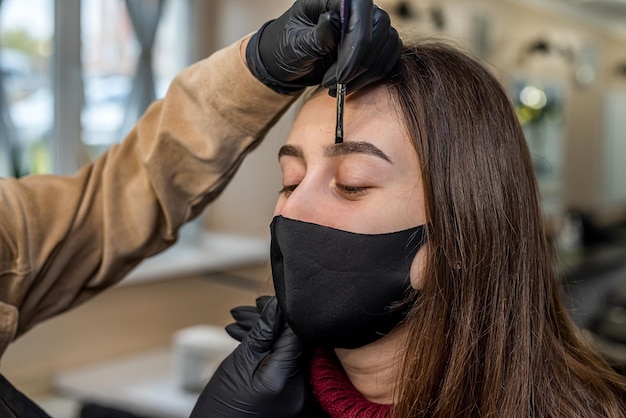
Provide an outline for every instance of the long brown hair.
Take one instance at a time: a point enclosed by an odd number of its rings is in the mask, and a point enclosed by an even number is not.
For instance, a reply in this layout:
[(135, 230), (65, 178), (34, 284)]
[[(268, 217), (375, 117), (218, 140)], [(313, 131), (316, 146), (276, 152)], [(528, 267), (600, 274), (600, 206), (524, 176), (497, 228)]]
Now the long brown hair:
[(407, 321), (410, 335), (394, 413), (398, 417), (625, 417), (626, 383), (580, 337), (561, 302), (543, 226), (539, 195), (527, 145), (508, 96), (496, 78), (477, 61), (457, 49), (439, 42), (427, 41), (405, 48), (396, 73), (387, 81), (422, 165), (428, 226), (429, 257), (424, 267), (426, 278)]

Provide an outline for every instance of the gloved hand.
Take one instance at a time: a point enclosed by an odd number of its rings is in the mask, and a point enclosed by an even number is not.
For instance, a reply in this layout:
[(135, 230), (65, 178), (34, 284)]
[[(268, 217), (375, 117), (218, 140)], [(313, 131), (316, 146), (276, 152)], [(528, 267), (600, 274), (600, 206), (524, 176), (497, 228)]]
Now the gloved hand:
[(255, 325), (245, 336), (240, 344), (220, 365), (201, 393), (191, 414), (191, 418), (210, 417), (220, 417), (237, 418), (241, 417), (270, 418), (290, 418), (307, 416), (309, 402), (312, 396), (307, 374), (301, 366), (302, 345), (299, 339), (287, 325), (278, 306), (276, 298), (272, 297), (266, 303)]
[(264, 295), (256, 298), (256, 306), (239, 306), (234, 308), (230, 311), (231, 315), (235, 320), (235, 323), (228, 324), (225, 328), (226, 332), (234, 339), (241, 342), (243, 339), (258, 322), (261, 314), (265, 306), (273, 297), (268, 295)]
[(279, 93), (291, 93), (308, 86), (320, 84), (334, 92), (337, 82), (347, 83), (347, 91), (351, 92), (383, 78), (393, 69), (401, 54), (402, 43), (396, 30), (391, 26), (389, 15), (374, 5), (372, 0), (352, 0), (346, 32), (341, 41), (341, 25), (339, 11), (341, 0), (298, 0), (280, 17), (267, 23), (250, 39), (246, 51), (246, 59), (251, 72), (261, 81)]

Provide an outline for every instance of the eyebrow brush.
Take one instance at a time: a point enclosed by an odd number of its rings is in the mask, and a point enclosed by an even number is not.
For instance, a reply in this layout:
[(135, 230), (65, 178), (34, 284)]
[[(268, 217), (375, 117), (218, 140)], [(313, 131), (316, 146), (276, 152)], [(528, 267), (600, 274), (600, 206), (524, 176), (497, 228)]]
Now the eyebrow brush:
[[(336, 112), (336, 121), (335, 144), (342, 143), (344, 138), (344, 121), (345, 101), (346, 87), (345, 83), (339, 83), (338, 81), (336, 88), (337, 107)], [(343, 39), (346, 33), (349, 19), (350, 5), (350, 0), (342, 0), (340, 7), (341, 35), (339, 47), (342, 47)]]
[(343, 118), (344, 114), (345, 94), (345, 84), (341, 83), (337, 83), (337, 93), (336, 91), (337, 98), (336, 124), (335, 145), (343, 142), (344, 133)]

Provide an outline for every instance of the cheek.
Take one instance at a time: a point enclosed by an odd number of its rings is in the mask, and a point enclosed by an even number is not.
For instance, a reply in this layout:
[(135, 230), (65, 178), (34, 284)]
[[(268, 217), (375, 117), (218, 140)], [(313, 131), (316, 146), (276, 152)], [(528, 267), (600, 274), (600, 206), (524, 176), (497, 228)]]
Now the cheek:
[(413, 261), (411, 266), (410, 273), (411, 286), (415, 289), (419, 289), (423, 286), (425, 278), (425, 268), (429, 250), (429, 245), (425, 244), (418, 252), (415, 257)]
[(278, 198), (276, 202), (273, 214), (274, 217), (278, 215), (280, 212), (281, 211), (286, 199), (284, 195), (281, 193)]

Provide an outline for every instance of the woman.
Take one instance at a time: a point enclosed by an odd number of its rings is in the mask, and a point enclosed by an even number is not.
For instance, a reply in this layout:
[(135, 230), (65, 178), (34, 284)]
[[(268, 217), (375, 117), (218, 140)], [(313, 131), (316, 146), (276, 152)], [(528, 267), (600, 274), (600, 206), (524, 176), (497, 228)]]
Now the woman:
[[(496, 79), (473, 59), (455, 49), (436, 42), (418, 42), (404, 50), (395, 72), (382, 83), (359, 91), (346, 100), (345, 143), (333, 145), (335, 100), (319, 90), (305, 103), (280, 154), (283, 184), (272, 225), (272, 267), (277, 298), (259, 300), (260, 321), (256, 309), (240, 308), (233, 311), (238, 323), (229, 331), (240, 339), (252, 328), (232, 355), (224, 361), (201, 395), (192, 416), (254, 416), (489, 417), (626, 417), (626, 383), (579, 336), (560, 300), (543, 226), (537, 186), (525, 140), (508, 97)], [(311, 364), (303, 351), (317, 347)]]

